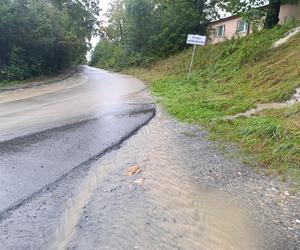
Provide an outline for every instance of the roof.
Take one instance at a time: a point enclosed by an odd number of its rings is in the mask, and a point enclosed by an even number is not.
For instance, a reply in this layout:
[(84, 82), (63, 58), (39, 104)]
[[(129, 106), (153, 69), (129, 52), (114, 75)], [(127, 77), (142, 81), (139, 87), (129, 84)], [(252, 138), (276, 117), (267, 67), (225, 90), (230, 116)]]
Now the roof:
[[(224, 17), (217, 20), (211, 21), (210, 24), (215, 24), (228, 21), (233, 19), (240, 18), (240, 16), (238, 15), (230, 15), (229, 13), (229, 16)], [(266, 7), (270, 5), (268, 4), (265, 5), (257, 7), (257, 9), (262, 9), (262, 10), (266, 8)]]
[(218, 19), (219, 20), (211, 21), (210, 24), (215, 24), (228, 21), (234, 19), (241, 17), (237, 15), (232, 15), (227, 17), (226, 17)]

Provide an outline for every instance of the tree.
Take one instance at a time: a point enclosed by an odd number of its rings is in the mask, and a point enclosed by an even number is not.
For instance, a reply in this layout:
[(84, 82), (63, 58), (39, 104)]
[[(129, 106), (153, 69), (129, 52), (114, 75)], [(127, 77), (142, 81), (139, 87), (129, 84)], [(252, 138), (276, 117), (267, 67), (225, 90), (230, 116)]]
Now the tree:
[(96, 31), (97, 23), (97, 16), (99, 12), (98, 0), (0, 0), (0, 79), (24, 79), (35, 75), (53, 73), (71, 65), (79, 63), (84, 57), (89, 47), (88, 41)]
[[(104, 24), (101, 28), (102, 38), (99, 45), (95, 48), (92, 59), (92, 63), (100, 65), (102, 67), (113, 67), (118, 68), (128, 66), (146, 64), (158, 58), (167, 56), (185, 48), (186, 46), (186, 38), (188, 33), (194, 33), (205, 34), (212, 13), (214, 8), (213, 1), (208, 2), (203, 0), (113, 0), (106, 15), (108, 18), (108, 24)], [(111, 51), (110, 56), (103, 49)]]
[[(183, 10), (182, 7), (188, 7), (197, 17), (198, 21), (196, 31), (197, 29), (198, 33), (203, 32), (206, 28), (210, 20), (215, 18), (218, 14), (215, 7), (216, 5), (219, 1), (217, 0), (206, 1), (204, 0), (157, 0), (157, 4), (158, 3), (168, 7), (172, 6), (176, 8), (177, 5), (177, 13), (178, 15)], [(179, 6), (181, 9), (178, 8)]]
[[(221, 0), (218, 5), (218, 6), (227, 11), (233, 14), (241, 15), (246, 21), (251, 22), (255, 22), (256, 20), (260, 20), (264, 17), (264, 28), (271, 28), (278, 24), (279, 20), (280, 7), (284, 4), (297, 4), (298, 0), (249, 0), (245, 1), (235, 0)], [(266, 6), (263, 8), (258, 8), (258, 7)]]
[(280, 6), (281, 8), (282, 1), (280, 0), (270, 0), (269, 4), (266, 18), (265, 25), (266, 28), (271, 28), (278, 24), (279, 20)]
[(281, 5), (286, 4), (298, 4), (296, 3), (300, 0), (270, 0), (269, 3), (266, 19), (265, 26), (267, 28), (271, 28), (278, 24), (279, 20), (279, 16), (280, 10)]
[(107, 36), (110, 40), (124, 41), (123, 40), (124, 36), (125, 22), (125, 8), (124, 4), (122, 0), (113, 0), (109, 3), (109, 7), (105, 15), (108, 19), (109, 26), (103, 26), (102, 29), (103, 35)]

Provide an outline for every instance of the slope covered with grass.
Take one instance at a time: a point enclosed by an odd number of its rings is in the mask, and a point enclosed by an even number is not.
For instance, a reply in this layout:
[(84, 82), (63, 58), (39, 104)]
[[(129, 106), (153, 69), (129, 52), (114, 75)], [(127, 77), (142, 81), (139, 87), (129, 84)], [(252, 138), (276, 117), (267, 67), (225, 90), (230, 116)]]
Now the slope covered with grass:
[(283, 102), (289, 99), (300, 85), (300, 34), (294, 37), (287, 43), (276, 49), (272, 49), (272, 44), (283, 36), (287, 31), (300, 24), (293, 23), (283, 26), (279, 26), (271, 30), (259, 32), (248, 37), (229, 41), (219, 44), (197, 48), (192, 78), (187, 81), (187, 75), (191, 54), (191, 49), (186, 50), (180, 54), (158, 62), (145, 69), (137, 68), (126, 71), (148, 82), (153, 92), (165, 107), (169, 113), (180, 120), (198, 124), (209, 128), (212, 137), (219, 140), (235, 142), (249, 155), (254, 156), (250, 159), (251, 164), (266, 168), (271, 171), (276, 170), (285, 176), (290, 173), (300, 179), (300, 105), (295, 105), (285, 109), (264, 111), (251, 118), (239, 118), (233, 121), (227, 121), (220, 119), (227, 115), (233, 115), (255, 107), (257, 103)]

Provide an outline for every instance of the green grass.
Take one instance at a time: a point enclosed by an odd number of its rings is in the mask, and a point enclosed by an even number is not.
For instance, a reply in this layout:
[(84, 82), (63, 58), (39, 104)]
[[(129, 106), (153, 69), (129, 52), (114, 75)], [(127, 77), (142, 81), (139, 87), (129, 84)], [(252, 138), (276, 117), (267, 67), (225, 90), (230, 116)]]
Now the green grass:
[(35, 82), (44, 82), (46, 81), (50, 78), (57, 75), (54, 74), (52, 75), (42, 75), (31, 77), (27, 79), (21, 80), (10, 80), (12, 81), (4, 80), (0, 80), (0, 88), (10, 87), (12, 86), (16, 86), (20, 84), (25, 84)]
[(26, 81), (21, 81), (16, 80), (12, 81), (0, 81), (0, 88), (5, 87), (13, 86), (24, 83)]
[(234, 142), (240, 146), (241, 150), (252, 156), (251, 164), (262, 167), (269, 172), (278, 172), (284, 177), (293, 176), (300, 180), (300, 107), (296, 105), (288, 109), (267, 111), (250, 118), (240, 118), (234, 121), (226, 121), (218, 119), (227, 115), (233, 115), (255, 107), (257, 103), (281, 102), (289, 99), (297, 87), (300, 87), (300, 34), (291, 39), (288, 43), (277, 49), (272, 49), (272, 44), (280, 38), (289, 30), (300, 23), (291, 23), (284, 26), (279, 26), (271, 30), (259, 32), (248, 37), (229, 41), (224, 43), (197, 48), (192, 78), (187, 81), (187, 73), (192, 49), (185, 50), (177, 55), (160, 61), (145, 69), (139, 68), (131, 69), (125, 72), (132, 74), (148, 82), (152, 91), (159, 99), (168, 112), (180, 120), (203, 125), (211, 131), (211, 138), (224, 141)]

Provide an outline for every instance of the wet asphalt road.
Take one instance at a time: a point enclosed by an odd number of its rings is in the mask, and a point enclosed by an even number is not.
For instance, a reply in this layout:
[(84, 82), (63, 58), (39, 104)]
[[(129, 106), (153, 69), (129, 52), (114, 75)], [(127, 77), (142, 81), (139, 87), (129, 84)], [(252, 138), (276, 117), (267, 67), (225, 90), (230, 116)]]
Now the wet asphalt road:
[[(228, 158), (210, 141), (206, 132), (197, 126), (182, 124), (172, 119), (159, 108), (155, 109), (153, 101), (144, 84), (134, 78), (83, 66), (80, 72), (61, 82), (33, 88), (0, 93), (0, 250), (49, 249), (87, 249), (204, 249), (244, 249), (299, 249), (299, 228), (292, 223), (298, 217), (299, 199), (289, 203), (285, 198), (278, 206), (280, 191), (277, 198), (272, 198), (276, 190), (287, 190), (284, 186), (273, 178), (257, 174), (253, 169), (246, 167), (233, 157)], [(141, 173), (131, 176), (125, 174), (133, 166), (139, 166)], [(277, 225), (277, 221), (283, 221), (288, 224)]]
[(5, 216), (7, 212), (21, 206), (27, 200), (49, 185), (63, 178), (68, 172), (84, 163), (92, 161), (100, 156), (106, 150), (112, 148), (153, 117), (155, 110), (151, 98), (145, 89), (145, 85), (132, 77), (111, 73), (86, 66), (82, 66), (80, 72), (61, 82), (34, 88), (0, 93), (0, 218)]

